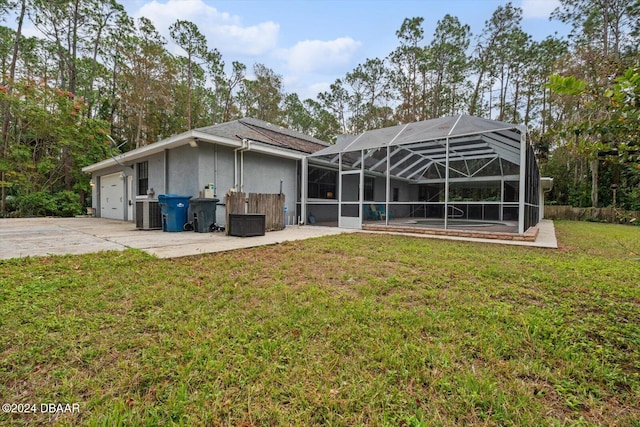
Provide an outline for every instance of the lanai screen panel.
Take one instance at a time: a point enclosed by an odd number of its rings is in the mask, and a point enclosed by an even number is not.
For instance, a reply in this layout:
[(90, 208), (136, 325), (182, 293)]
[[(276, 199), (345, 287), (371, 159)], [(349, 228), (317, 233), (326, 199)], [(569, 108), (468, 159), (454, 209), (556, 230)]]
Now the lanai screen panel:
[[(410, 204), (425, 201), (429, 203), (455, 205), (473, 212), (472, 217), (484, 216), (485, 209), (494, 218), (515, 220), (524, 215), (526, 228), (537, 223), (539, 208), (539, 172), (532, 148), (527, 144), (525, 171), (521, 174), (521, 148), (525, 129), (512, 124), (468, 116), (460, 115), (369, 131), (354, 137), (346, 137), (333, 146), (327, 148), (309, 157), (309, 161), (337, 167), (341, 157), (342, 170), (363, 168), (365, 175), (384, 177), (416, 187), (413, 199), (405, 202)], [(399, 204), (396, 200), (389, 199), (393, 189), (386, 188), (387, 204)], [(520, 181), (522, 175), (525, 181), (525, 194), (520, 194)], [(520, 197), (525, 197), (524, 211), (520, 212)], [(444, 217), (444, 209), (434, 209), (434, 213), (440, 211)], [(445, 182), (449, 191), (445, 194)]]

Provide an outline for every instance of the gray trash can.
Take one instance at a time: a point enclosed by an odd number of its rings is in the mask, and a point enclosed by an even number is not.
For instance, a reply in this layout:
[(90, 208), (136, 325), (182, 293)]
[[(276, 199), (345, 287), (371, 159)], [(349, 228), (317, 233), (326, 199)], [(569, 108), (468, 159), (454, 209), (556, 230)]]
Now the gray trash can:
[(216, 222), (216, 206), (220, 199), (210, 198), (196, 198), (190, 200), (189, 209), (189, 217), (193, 225), (193, 231), (203, 233), (211, 231), (210, 227)]

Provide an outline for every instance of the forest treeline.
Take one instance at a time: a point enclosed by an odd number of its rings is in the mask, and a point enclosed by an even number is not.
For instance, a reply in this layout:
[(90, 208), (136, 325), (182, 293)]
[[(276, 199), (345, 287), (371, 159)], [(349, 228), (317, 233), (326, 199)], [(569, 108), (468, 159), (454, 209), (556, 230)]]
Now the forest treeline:
[[(0, 103), (3, 113), (2, 140), (0, 147), (0, 182), (3, 214), (62, 214), (80, 210), (90, 190), (88, 177), (80, 173), (83, 166), (107, 158), (117, 145), (123, 152), (190, 129), (250, 116), (294, 129), (332, 143), (338, 134), (354, 134), (370, 129), (462, 113), (527, 125), (544, 174), (556, 179), (549, 201), (578, 206), (616, 206), (640, 210), (639, 128), (640, 92), (640, 0), (563, 0), (549, 18), (562, 21), (570, 30), (566, 39), (553, 34), (538, 42), (522, 29), (522, 10), (510, 3), (498, 6), (482, 28), (472, 29), (453, 15), (444, 15), (433, 29), (424, 28), (422, 17), (407, 17), (396, 30), (397, 46), (386, 57), (367, 59), (311, 100), (285, 91), (282, 77), (264, 64), (244, 64), (222, 56), (193, 22), (177, 20), (168, 28), (171, 40), (183, 49), (184, 55), (173, 55), (167, 48), (168, 42), (148, 18), (133, 19), (116, 0), (0, 0), (0, 64), (1, 70)], [(26, 37), (22, 30), (28, 21), (40, 32), (37, 37)]]

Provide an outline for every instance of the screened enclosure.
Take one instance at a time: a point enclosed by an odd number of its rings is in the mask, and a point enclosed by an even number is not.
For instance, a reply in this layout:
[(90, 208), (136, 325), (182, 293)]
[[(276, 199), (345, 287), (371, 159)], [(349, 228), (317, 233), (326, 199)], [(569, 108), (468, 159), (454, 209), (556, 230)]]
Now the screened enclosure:
[(310, 155), (303, 161), (302, 212), (308, 223), (317, 223), (352, 228), (361, 228), (364, 223), (397, 224), (445, 228), (494, 226), (503, 231), (522, 233), (539, 222), (541, 197), (539, 170), (524, 127), (507, 123), (463, 115), (459, 115), (364, 132), (360, 135), (340, 137), (336, 144)]

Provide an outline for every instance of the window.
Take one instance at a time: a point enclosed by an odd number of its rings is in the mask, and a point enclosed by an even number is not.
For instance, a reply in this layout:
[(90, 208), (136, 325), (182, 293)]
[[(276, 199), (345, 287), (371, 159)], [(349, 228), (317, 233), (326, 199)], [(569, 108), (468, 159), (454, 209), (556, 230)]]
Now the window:
[(308, 198), (325, 199), (334, 199), (338, 196), (336, 190), (337, 184), (337, 179), (338, 173), (334, 170), (313, 167), (309, 167), (308, 174)]
[(374, 184), (375, 180), (373, 177), (369, 177), (365, 176), (364, 179), (364, 200), (369, 201), (374, 201)]
[(399, 201), (399, 188), (393, 188), (393, 201), (395, 202)]
[(139, 195), (147, 195), (148, 188), (148, 162), (142, 162), (137, 164), (138, 194)]

